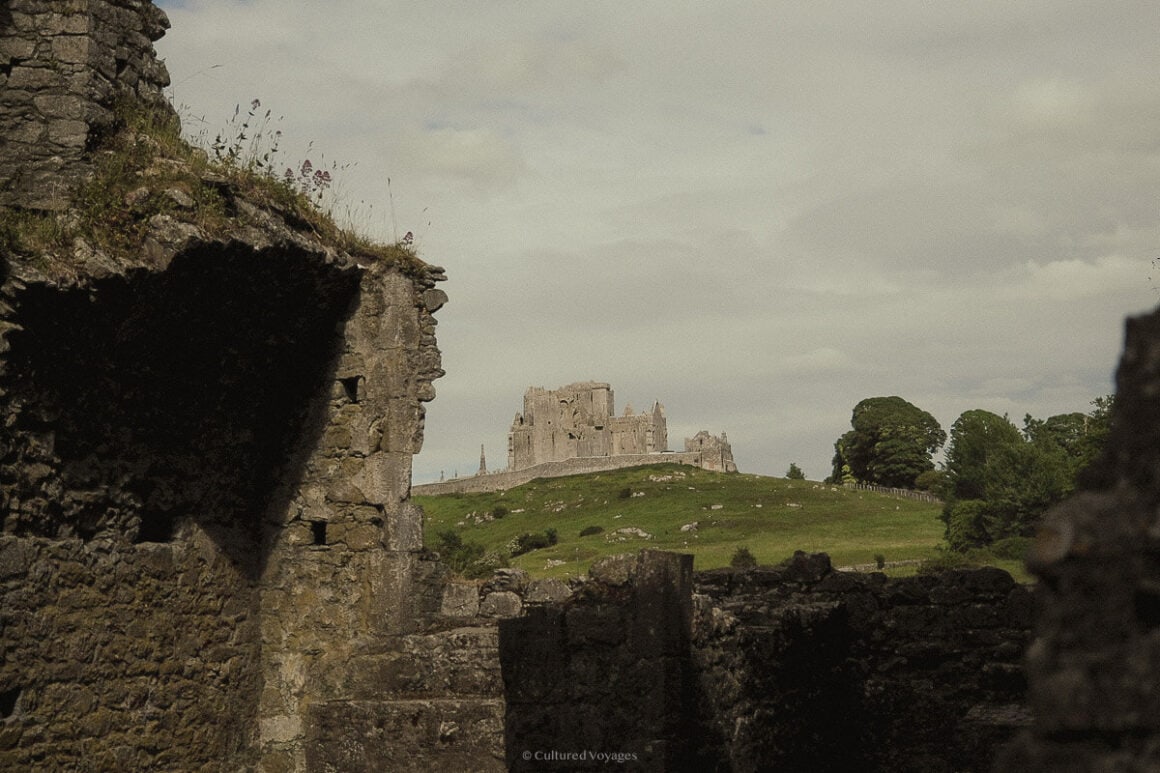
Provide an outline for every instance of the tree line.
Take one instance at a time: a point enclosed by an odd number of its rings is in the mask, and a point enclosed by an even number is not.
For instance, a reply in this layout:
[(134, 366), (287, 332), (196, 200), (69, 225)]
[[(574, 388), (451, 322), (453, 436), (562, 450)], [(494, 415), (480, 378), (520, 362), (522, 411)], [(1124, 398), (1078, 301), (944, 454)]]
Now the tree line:
[[(854, 482), (930, 491), (944, 500), (943, 516), (948, 544), (956, 551), (985, 546), (1006, 538), (1031, 536), (1037, 524), (1050, 506), (1064, 499), (1080, 486), (1084, 472), (1100, 454), (1111, 428), (1113, 396), (1093, 399), (1089, 413), (1074, 412), (1038, 419), (1026, 414), (1020, 429), (1007, 417), (983, 410), (967, 410), (951, 426), (949, 437), (932, 415), (898, 396), (865, 398), (852, 410), (851, 429), (836, 440), (830, 483)], [(946, 444), (946, 452), (938, 470), (932, 456)]]

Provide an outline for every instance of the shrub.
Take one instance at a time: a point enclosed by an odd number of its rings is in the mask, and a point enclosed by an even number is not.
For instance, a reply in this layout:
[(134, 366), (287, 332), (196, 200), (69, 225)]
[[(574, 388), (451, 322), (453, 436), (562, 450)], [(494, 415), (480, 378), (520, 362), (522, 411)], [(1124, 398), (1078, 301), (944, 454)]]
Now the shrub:
[(1031, 546), (1032, 539), (1027, 537), (1008, 537), (996, 541), (989, 546), (989, 552), (996, 558), (1011, 560), (1024, 560)]
[(467, 565), (462, 572), (463, 576), (469, 579), (481, 579), (490, 578), (494, 573), (496, 569), (502, 568), (508, 566), (508, 561), (502, 556), (496, 553), (488, 553)]
[(787, 479), (794, 480), (805, 480), (805, 473), (800, 469), (796, 463), (791, 462), (785, 476)]
[(550, 527), (545, 530), (545, 535), (547, 538), (549, 545), (556, 545), (558, 542), (558, 531), (554, 528)]
[(549, 547), (552, 543), (549, 536), (543, 533), (525, 533), (515, 538), (510, 544), (511, 554), (513, 557), (521, 555), (534, 550)]
[(880, 570), (884, 568), (886, 562), (885, 557), (882, 553), (877, 553), (874, 557), (876, 567)]
[(746, 546), (741, 546), (736, 549), (731, 558), (730, 563), (732, 567), (741, 569), (757, 567), (757, 561), (755, 557)]
[(946, 473), (938, 470), (928, 470), (918, 475), (915, 480), (914, 489), (939, 494), (945, 485)]
[(632, 497), (632, 491), (631, 487), (625, 487), (618, 492), (618, 498), (623, 499), (628, 499)]
[(957, 551), (963, 551), (986, 544), (988, 538), (984, 518), (987, 503), (979, 500), (960, 500), (947, 505), (943, 515), (946, 524), (946, 539), (951, 548)]
[(509, 512), (508, 508), (502, 505), (498, 505), (492, 509), (491, 514), (494, 519), (501, 519), (506, 516)]
[(601, 526), (597, 525), (594, 525), (583, 528), (579, 533), (579, 537), (583, 537), (603, 533), (605, 529)]
[(485, 550), (482, 544), (474, 542), (465, 542), (459, 533), (452, 529), (446, 529), (437, 533), (435, 547), (442, 561), (457, 572), (470, 576), (469, 571), (473, 565), (484, 558)]
[(951, 550), (940, 551), (938, 556), (924, 561), (918, 567), (917, 574), (922, 575), (936, 574), (955, 569), (970, 568), (978, 566), (977, 561), (967, 554)]

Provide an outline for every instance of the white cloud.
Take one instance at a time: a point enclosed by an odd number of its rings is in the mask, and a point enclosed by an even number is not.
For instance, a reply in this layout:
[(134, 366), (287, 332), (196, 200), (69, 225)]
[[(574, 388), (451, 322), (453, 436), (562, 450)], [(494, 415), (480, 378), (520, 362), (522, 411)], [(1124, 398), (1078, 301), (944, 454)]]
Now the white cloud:
[(620, 400), (665, 402), (674, 432), (728, 431), (742, 469), (782, 475), (791, 460), (821, 478), (854, 404), (866, 396), (898, 394), (949, 423), (970, 408), (1043, 416), (1080, 409), (1109, 389), (1125, 316), (1160, 301), (1152, 264), (1160, 239), (1160, 84), (1153, 32), (1160, 23), (1160, 5), (1132, 0), (1111, 5), (1055, 0), (1003, 3), (969, 0), (951, 7), (907, 0), (862, 5), (721, 3), (677, 6), (657, 0), (596, 6), (553, 0), (529, 4), (336, 0), (324, 4), (191, 0), (169, 11), (174, 27), (158, 45), (173, 75), (175, 98), (216, 126), (255, 95), (283, 118), (287, 156), (301, 155), (306, 142), (349, 168), (340, 182), (348, 203), (367, 202), (363, 221), (380, 236), (412, 229), (426, 257), (448, 268), (450, 303), (437, 315), (447, 374), (428, 410), (427, 445), (415, 464), (418, 481), (475, 469), (482, 441), (494, 467), (502, 463), (507, 427), (525, 388), (592, 378), (612, 382)]

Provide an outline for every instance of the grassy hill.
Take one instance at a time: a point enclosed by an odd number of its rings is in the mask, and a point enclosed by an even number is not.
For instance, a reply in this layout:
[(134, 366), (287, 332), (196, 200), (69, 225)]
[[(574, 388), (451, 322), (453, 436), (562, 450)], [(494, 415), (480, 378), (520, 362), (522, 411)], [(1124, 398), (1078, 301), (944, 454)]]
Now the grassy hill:
[[(437, 549), (439, 532), (451, 529), (465, 542), (480, 543), (487, 552), (507, 557), (510, 543), (523, 534), (543, 534), (548, 528), (556, 530), (558, 543), (512, 558), (509, 565), (523, 568), (536, 577), (566, 577), (585, 572), (596, 558), (648, 547), (694, 554), (696, 570), (727, 566), (737, 547), (746, 546), (761, 564), (778, 563), (797, 550), (828, 552), (836, 566), (873, 564), (877, 554), (889, 562), (929, 559), (938, 556), (943, 534), (939, 505), (809, 482), (742, 474), (723, 474), (680, 465), (658, 465), (552, 479), (539, 479), (505, 492), (414, 497), (426, 512), (425, 544)], [(581, 537), (580, 532), (598, 527), (603, 531)], [(1011, 571), (1019, 562), (1000, 562)]]

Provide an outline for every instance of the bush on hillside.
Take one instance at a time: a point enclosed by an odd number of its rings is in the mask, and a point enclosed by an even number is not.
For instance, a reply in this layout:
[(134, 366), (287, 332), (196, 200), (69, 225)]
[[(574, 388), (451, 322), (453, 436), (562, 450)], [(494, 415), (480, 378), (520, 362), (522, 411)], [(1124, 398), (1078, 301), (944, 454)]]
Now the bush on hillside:
[(731, 558), (730, 563), (730, 567), (742, 569), (752, 568), (757, 566), (757, 559), (746, 546), (741, 546), (736, 549)]
[(558, 540), (557, 529), (549, 528), (543, 533), (525, 533), (515, 538), (509, 545), (511, 556), (515, 557), (531, 551), (548, 547), (557, 544)]
[(601, 526), (597, 525), (594, 525), (583, 528), (579, 533), (579, 537), (583, 537), (603, 533), (605, 529)]

